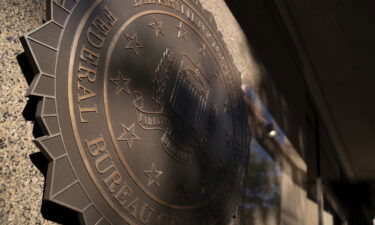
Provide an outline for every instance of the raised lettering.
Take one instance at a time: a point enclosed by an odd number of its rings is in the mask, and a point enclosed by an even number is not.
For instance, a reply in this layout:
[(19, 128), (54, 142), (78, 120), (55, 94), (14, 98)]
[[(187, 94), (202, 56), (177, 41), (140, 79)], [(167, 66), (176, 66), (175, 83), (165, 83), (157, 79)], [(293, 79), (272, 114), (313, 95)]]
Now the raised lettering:
[(88, 113), (93, 112), (97, 113), (95, 114), (98, 115), (97, 106), (97, 105), (92, 106), (94, 107), (82, 107), (79, 105), (78, 107), (80, 115), (80, 122), (83, 123), (88, 123), (88, 120), (83, 118), (83, 113)]
[(116, 193), (114, 197), (118, 200), (121, 205), (125, 206), (126, 203), (129, 197), (132, 196), (133, 192), (131, 188), (126, 184), (123, 184), (119, 191)]
[(115, 192), (115, 187), (121, 183), (122, 182), (122, 178), (116, 169), (108, 176), (108, 177), (103, 180), (105, 184), (106, 184), (109, 189), (109, 190), (111, 193)]
[(155, 4), (156, 3), (155, 0), (143, 0), (143, 4)]
[(86, 62), (90, 61), (89, 62), (94, 66), (97, 66), (99, 61), (99, 53), (93, 52), (93, 51), (89, 49), (84, 45), (82, 48), (81, 52), (80, 59)]
[(133, 6), (136, 7), (142, 5), (142, 0), (133, 0)]
[(173, 217), (170, 216), (164, 213), (160, 214), (157, 218), (157, 225), (175, 225), (179, 224), (176, 222), (178, 222), (177, 218)]
[(77, 87), (78, 93), (78, 102), (82, 102), (80, 101), (85, 100), (96, 96), (96, 94), (92, 91), (80, 84), (80, 82), (78, 82), (78, 89)]
[(175, 0), (159, 0), (158, 3), (158, 4), (163, 5), (167, 7), (173, 8), (174, 6)]
[[(95, 163), (97, 171), (101, 174), (104, 174), (114, 167), (113, 163), (110, 160), (109, 156), (107, 152), (105, 152), (105, 153), (95, 160)], [(107, 162), (106, 164), (108, 165), (105, 165), (105, 163), (104, 163), (106, 159), (109, 159), (110, 163)], [(106, 166), (105, 168), (101, 168), (100, 164), (104, 165), (105, 166)]]
[(96, 76), (97, 68), (91, 68), (86, 66), (81, 63), (79, 65), (79, 74), (78, 72), (77, 76), (80, 81), (85, 78), (90, 82), (92, 83), (96, 81)]
[(137, 218), (137, 212), (139, 203), (139, 199), (137, 196), (135, 199), (128, 204), (125, 208), (130, 214), (136, 218)]
[(142, 223), (145, 224), (149, 223), (152, 213), (155, 210), (149, 206), (145, 203), (142, 203), (143, 205), (140, 212), (140, 218), (139, 218)]
[(100, 48), (104, 45), (105, 37), (98, 33), (97, 31), (93, 30), (91, 26), (90, 26), (87, 32), (87, 35), (86, 35), (88, 43), (93, 47), (96, 48)]
[(93, 140), (88, 142), (86, 139), (86, 142), (87, 146), (91, 155), (95, 157), (101, 152), (105, 152), (106, 150), (106, 144), (104, 139), (102, 135), (99, 135), (101, 136)]
[(107, 18), (108, 23), (112, 26), (117, 22), (118, 18), (119, 17), (114, 16), (114, 15), (110, 9), (109, 10), (108, 6), (105, 6), (104, 9), (106, 18)]
[(94, 21), (93, 24), (94, 27), (98, 30), (105, 36), (107, 36), (110, 30), (110, 25), (109, 25), (102, 20), (99, 16), (97, 16)]

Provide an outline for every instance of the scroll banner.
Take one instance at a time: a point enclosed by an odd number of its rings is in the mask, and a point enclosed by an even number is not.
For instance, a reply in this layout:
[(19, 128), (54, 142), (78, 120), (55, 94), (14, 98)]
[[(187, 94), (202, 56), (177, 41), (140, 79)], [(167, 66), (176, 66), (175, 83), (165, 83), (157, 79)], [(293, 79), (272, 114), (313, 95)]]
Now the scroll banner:
[(174, 140), (170, 135), (171, 130), (170, 129), (173, 121), (165, 113), (159, 112), (153, 112), (147, 111), (143, 109), (143, 96), (136, 92), (136, 98), (133, 103), (136, 112), (138, 124), (144, 129), (149, 130), (160, 130), (164, 132), (163, 136), (161, 138), (161, 142), (165, 150), (169, 154), (174, 158), (181, 163), (185, 164), (189, 164), (192, 162), (194, 154), (193, 151), (186, 148), (178, 144)]

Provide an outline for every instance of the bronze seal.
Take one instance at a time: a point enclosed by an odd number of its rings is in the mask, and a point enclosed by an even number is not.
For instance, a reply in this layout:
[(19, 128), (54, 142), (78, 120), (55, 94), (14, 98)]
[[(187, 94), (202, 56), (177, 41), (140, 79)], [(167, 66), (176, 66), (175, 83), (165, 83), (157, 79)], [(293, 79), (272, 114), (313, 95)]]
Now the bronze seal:
[(35, 72), (28, 94), (39, 98), (36, 113), (38, 126), (42, 128), (44, 136), (36, 138), (36, 143), (49, 158), (50, 164), (46, 183), (45, 198), (81, 213), (84, 224), (154, 224), (162, 225), (227, 224), (240, 205), (249, 138), (246, 111), (240, 87), (239, 74), (235, 68), (210, 13), (204, 10), (198, 1), (186, 0), (94, 0), (80, 1), (66, 0), (61, 3), (50, 3), (51, 20), (22, 39), (27, 54)]

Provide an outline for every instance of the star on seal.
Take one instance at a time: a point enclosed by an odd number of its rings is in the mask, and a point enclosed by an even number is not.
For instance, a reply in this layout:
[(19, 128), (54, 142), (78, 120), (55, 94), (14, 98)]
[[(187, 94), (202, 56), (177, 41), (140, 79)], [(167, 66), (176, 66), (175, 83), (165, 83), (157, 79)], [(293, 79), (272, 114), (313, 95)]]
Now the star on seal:
[(143, 46), (138, 40), (137, 35), (136, 33), (131, 36), (127, 34), (125, 34), (125, 36), (128, 42), (125, 48), (128, 49), (132, 49), (137, 57), (139, 54), (139, 50), (137, 49), (142, 48), (143, 48)]
[(135, 126), (134, 122), (130, 127), (127, 127), (123, 124), (121, 124), (123, 132), (123, 134), (116, 140), (121, 141), (126, 141), (129, 148), (130, 149), (131, 149), (133, 145), (133, 141), (140, 140), (139, 136), (136, 135), (134, 129), (134, 124)]
[(122, 92), (124, 92), (130, 95), (130, 91), (128, 87), (128, 83), (129, 83), (131, 79), (126, 78), (121, 72), (122, 71), (118, 71), (117, 77), (115, 78), (111, 78), (110, 80), (116, 87), (117, 85), (117, 95), (118, 95)]
[(162, 30), (161, 27), (162, 29), (163, 22), (159, 21), (157, 21), (153, 16), (153, 22), (148, 24), (148, 26), (152, 28), (155, 32), (155, 35), (156, 37), (160, 34), (164, 36), (165, 36), (165, 35)]
[(158, 178), (163, 172), (161, 171), (156, 170), (156, 167), (154, 162), (153, 161), (151, 168), (148, 170), (144, 170), (145, 175), (149, 178), (148, 179), (147, 186), (154, 184), (159, 187), (160, 185)]
[(178, 26), (176, 26), (178, 32), (177, 37), (185, 40), (186, 42), (187, 40), (186, 36), (188, 32), (182, 25), (182, 22), (180, 22)]

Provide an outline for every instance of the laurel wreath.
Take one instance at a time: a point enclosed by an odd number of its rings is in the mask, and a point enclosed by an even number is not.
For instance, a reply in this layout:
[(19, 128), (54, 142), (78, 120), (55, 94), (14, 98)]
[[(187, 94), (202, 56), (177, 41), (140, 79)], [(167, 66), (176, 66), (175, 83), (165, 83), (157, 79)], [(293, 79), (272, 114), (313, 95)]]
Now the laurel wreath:
[(167, 87), (168, 81), (171, 74), (172, 67), (176, 61), (176, 57), (167, 49), (166, 49), (163, 54), (162, 58), (158, 65), (156, 70), (155, 71), (155, 75), (153, 79), (153, 92), (154, 110), (158, 112), (160, 112), (163, 110), (164, 100), (165, 91)]

